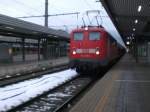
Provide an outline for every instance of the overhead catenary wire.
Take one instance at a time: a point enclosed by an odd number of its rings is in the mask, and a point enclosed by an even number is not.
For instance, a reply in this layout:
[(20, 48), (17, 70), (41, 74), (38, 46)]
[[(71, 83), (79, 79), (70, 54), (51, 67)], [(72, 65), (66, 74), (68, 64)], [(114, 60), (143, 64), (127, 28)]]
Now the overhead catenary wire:
[(87, 15), (90, 25), (92, 25), (92, 23), (90, 19), (88, 11), (87, 11), (86, 15)]
[[(40, 18), (40, 17), (44, 17), (45, 15), (37, 15), (37, 16), (36, 15), (31, 15), (31, 16), (17, 17), (17, 18)], [(59, 14), (52, 14), (47, 16), (59, 16)], [(77, 15), (77, 22), (79, 17), (78, 16), (79, 16), (79, 13), (76, 14)], [(89, 3), (85, 0), (87, 5)], [(68, 15), (68, 14), (62, 14), (62, 15)], [(90, 21), (90, 24), (91, 24), (91, 21)], [(60, 16), (61, 16), (61, 13)], [(77, 27), (78, 27), (78, 24)], [(90, 18), (88, 17), (90, 19)], [(16, 1), (16, 0), (15, 0)], [(23, 4), (22, 4), (23, 5)], [(34, 9), (33, 9), (34, 10)], [(70, 14), (69, 14), (70, 15)], [(85, 22), (84, 22), (85, 23)], [(85, 25), (85, 24), (84, 25)]]
[[(32, 15), (30, 16), (18, 17), (16, 18), (37, 18), (40, 17), (38, 18), (43, 17), (46, 15), (37, 15), (39, 16), (34, 15), (36, 16)], [(86, 4), (89, 6), (90, 6), (87, 1), (88, 0), (85, 0)], [(59, 16), (57, 14), (55, 15), (47, 15), (50, 16)], [(77, 14), (77, 22), (78, 20), (78, 15), (80, 14)], [(15, 1), (16, 1), (17, 0), (15, 0)], [(64, 15), (64, 14), (63, 13), (63, 15)], [(88, 18), (89, 18), (89, 17), (88, 16)], [(91, 25), (91, 22), (90, 23)], [(77, 26), (78, 28), (78, 25)]]
[(38, 9), (40, 8), (33, 8), (33, 7), (26, 4), (17, 0), (12, 0), (14, 1), (18, 4), (19, 4), (26, 7), (26, 8), (30, 8), (28, 9), (32, 10), (37, 13), (41, 12), (42, 13), (44, 11), (40, 10)]
[[(13, 12), (14, 10), (18, 11), (18, 6), (17, 8), (15, 7), (10, 7), (13, 5), (9, 3), (10, 2), (5, 1), (0, 4), (0, 5), (5, 7), (3, 10), (4, 12), (4, 10), (8, 12), (11, 12), (13, 15)], [(22, 9), (23, 13), (29, 15), (31, 14), (24, 9)], [(5, 6), (9, 7), (10, 8), (5, 8), (7, 7)], [(16, 2), (12, 2), (15, 3), (16, 5)], [(2, 8), (3, 7), (0, 8), (1, 10)]]
[[(57, 16), (68, 15), (79, 14), (81, 12), (74, 12), (72, 13), (65, 13), (55, 14), (47, 15), (50, 16)], [(40, 15), (36, 16), (32, 15), (34, 16), (28, 16), (16, 17), (17, 18), (28, 18), (41, 17), (45, 17), (45, 15)]]
[[(40, 18), (41, 19), (42, 16), (44, 18), (45, 17), (45, 14), (41, 15), (40, 14), (36, 16), (36, 15), (23, 16), (23, 17), (15, 17), (20, 19), (28, 19), (28, 18)], [(35, 8), (33, 8), (21, 2), (19, 2), (19, 1), (15, 0), (16, 2), (24, 6), (28, 6), (28, 8), (31, 8), (33, 10), (37, 12), (41, 12), (41, 11), (38, 11)], [(58, 15), (49, 15), (49, 16), (58, 16)], [(44, 8), (43, 8), (43, 11), (42, 12), (44, 12)], [(47, 21), (48, 21), (48, 18), (47, 18)], [(44, 2), (42, 4), (44, 4)], [(45, 24), (49, 22), (47, 22)], [(44, 7), (44, 5), (43, 6)], [(48, 4), (47, 4), (48, 5)], [(48, 9), (47, 9), (48, 10)], [(60, 12), (60, 11), (59, 11)], [(48, 14), (47, 15), (48, 15)], [(43, 20), (42, 20), (43, 21)]]
[(83, 16), (82, 18), (83, 26), (85, 27), (86, 26)]
[(97, 16), (95, 16), (98, 26), (100, 26), (99, 22), (98, 21)]
[[(11, 2), (9, 2), (5, 1), (0, 4), (2, 5), (3, 4), (6, 8), (6, 6), (10, 7), (5, 9), (7, 10), (4, 12), (8, 11), (6, 12), (11, 12), (12, 14), (11, 15), (15, 15), (16, 16), (14, 16), (11, 17), (15, 17), (17, 16), (15, 14), (15, 12), (21, 9), (22, 13), (19, 14), (22, 15), (29, 15), (29, 16), (35, 12), (36, 12), (36, 15), (38, 13), (39, 15), (42, 10), (41, 11), (39, 10), (38, 12), (38, 8), (34, 8), (31, 6), (30, 6), (23, 2), (17, 0), (13, 0), (12, 4)], [(13, 6), (17, 6), (18, 7), (13, 7)]]
[[(108, 16), (101, 16), (101, 11), (100, 10), (88, 10), (88, 11), (87, 10), (85, 14), (86, 14), (87, 17), (87, 19), (89, 21), (89, 25), (91, 26), (91, 25), (94, 25), (94, 23), (93, 20), (96, 20), (96, 22), (99, 27), (101, 25), (103, 24), (103, 17), (105, 18), (106, 17), (107, 18)], [(92, 16), (92, 19), (90, 19), (90, 14), (95, 14)], [(99, 23), (99, 18), (100, 18), (101, 22)], [(94, 16), (95, 15), (95, 16)], [(83, 16), (84, 17), (84, 16)], [(84, 18), (83, 19), (84, 19)]]

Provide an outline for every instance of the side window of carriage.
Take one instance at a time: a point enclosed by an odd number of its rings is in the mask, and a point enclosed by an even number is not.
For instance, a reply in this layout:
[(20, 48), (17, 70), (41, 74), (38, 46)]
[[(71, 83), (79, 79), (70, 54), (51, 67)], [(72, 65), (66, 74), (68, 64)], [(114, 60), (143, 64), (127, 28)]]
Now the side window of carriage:
[(73, 36), (73, 37), (75, 41), (79, 41), (83, 40), (83, 36), (84, 38), (83, 33), (84, 32), (75, 32)]
[(100, 40), (101, 36), (100, 32), (90, 32), (89, 35), (89, 40)]
[(117, 45), (116, 40), (111, 37), (110, 38), (110, 42), (112, 46), (116, 46)]

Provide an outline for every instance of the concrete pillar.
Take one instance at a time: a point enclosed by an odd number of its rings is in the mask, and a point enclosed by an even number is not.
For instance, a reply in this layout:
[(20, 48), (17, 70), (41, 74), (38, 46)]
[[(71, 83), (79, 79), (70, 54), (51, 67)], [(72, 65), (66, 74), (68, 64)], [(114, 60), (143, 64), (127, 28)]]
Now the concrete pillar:
[(25, 38), (22, 38), (22, 59), (24, 63), (25, 60)]
[(48, 39), (46, 38), (44, 38), (42, 39), (43, 51), (42, 50), (44, 59), (48, 59), (47, 50), (48, 43)]
[(148, 59), (149, 64), (150, 62), (150, 42), (148, 42), (148, 46), (147, 50), (148, 54), (147, 52)]
[(45, 27), (48, 27), (48, 0), (45, 0)]
[(40, 43), (41, 39), (38, 39), (38, 61), (40, 61)]
[(136, 63), (140, 62), (139, 61), (138, 56), (138, 38), (136, 38), (135, 43), (135, 55)]

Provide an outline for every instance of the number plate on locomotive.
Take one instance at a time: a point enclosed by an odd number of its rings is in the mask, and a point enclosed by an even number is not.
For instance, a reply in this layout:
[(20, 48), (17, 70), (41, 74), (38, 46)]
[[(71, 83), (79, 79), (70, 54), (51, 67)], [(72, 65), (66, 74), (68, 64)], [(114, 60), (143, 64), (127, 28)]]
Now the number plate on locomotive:
[(78, 49), (75, 51), (79, 54), (85, 53), (83, 54), (88, 53), (95, 53), (97, 51), (94, 49)]
[(82, 49), (82, 53), (89, 53), (89, 49)]

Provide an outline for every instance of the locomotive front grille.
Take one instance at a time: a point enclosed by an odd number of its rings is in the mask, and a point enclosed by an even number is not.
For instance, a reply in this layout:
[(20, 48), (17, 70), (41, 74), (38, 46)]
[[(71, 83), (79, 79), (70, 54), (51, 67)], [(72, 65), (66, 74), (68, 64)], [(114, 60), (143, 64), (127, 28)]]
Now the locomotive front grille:
[(96, 51), (96, 49), (76, 49), (76, 53), (78, 54), (87, 53), (95, 53)]

